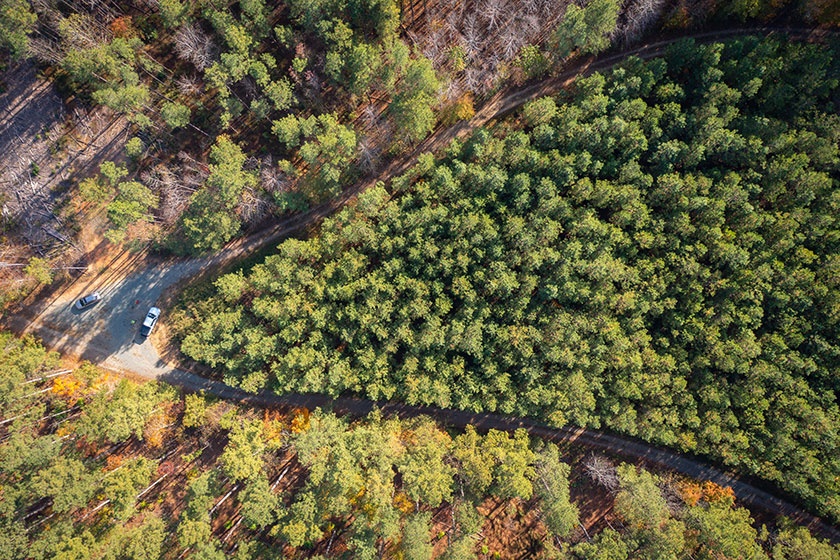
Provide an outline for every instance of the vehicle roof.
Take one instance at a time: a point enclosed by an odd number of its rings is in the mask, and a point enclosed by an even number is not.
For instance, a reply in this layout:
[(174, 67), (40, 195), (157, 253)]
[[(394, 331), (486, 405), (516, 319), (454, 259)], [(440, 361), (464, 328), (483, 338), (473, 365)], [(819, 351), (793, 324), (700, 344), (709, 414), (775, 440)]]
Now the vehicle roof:
[(143, 326), (150, 327), (157, 318), (159, 313), (159, 309), (152, 307), (143, 322)]

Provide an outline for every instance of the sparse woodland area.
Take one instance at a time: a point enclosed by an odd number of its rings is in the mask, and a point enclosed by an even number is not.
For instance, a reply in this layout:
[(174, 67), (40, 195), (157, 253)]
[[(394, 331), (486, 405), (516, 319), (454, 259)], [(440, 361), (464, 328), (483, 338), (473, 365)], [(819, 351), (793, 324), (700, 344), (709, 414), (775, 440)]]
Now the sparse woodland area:
[[(565, 461), (569, 452), (530, 438), (523, 432), (449, 432), (427, 419), (402, 420), (374, 415), (351, 422), (323, 411), (282, 413), (244, 409), (195, 394), (182, 395), (166, 385), (119, 379), (88, 364), (66, 369), (34, 339), (0, 334), (2, 378), (0, 436), (0, 559), (91, 560), (352, 558), (461, 559), (530, 557), (579, 560), (645, 558), (837, 559), (840, 551), (782, 519), (769, 527), (755, 527), (749, 512), (734, 503), (730, 489), (656, 474), (597, 455), (578, 455), (573, 467)], [(596, 521), (583, 526), (582, 515), (595, 514)], [(582, 511), (572, 496), (583, 494)]]
[(307, 240), (286, 240), (273, 255), (248, 270), (221, 276), (210, 290), (187, 298), (171, 319), (184, 354), (224, 374), (225, 381), (255, 392), (266, 387), (282, 392), (355, 393), (368, 398), (540, 418), (553, 423), (605, 428), (711, 457), (740, 470), (772, 480), (832, 519), (840, 519), (840, 413), (837, 399), (840, 362), (840, 189), (840, 122), (836, 110), (840, 64), (837, 48), (749, 37), (721, 44), (676, 43), (664, 57), (647, 62), (632, 58), (610, 72), (579, 79), (569, 93), (532, 101), (519, 115), (452, 145), (437, 159), (429, 155), (389, 187), (368, 190)]
[[(119, 120), (119, 142), (124, 143), (122, 154), (104, 150), (76, 172), (71, 141), (79, 131), (92, 132), (88, 119), (101, 119), (100, 112), (83, 117), (77, 109), (66, 122), (46, 130), (50, 148), (38, 157), (65, 161), (57, 182), (51, 182), (34, 158), (3, 182), (6, 202), (18, 197), (48, 199), (37, 208), (58, 224), (39, 225), (39, 236), (61, 242), (54, 248), (20, 235), (21, 218), (32, 214), (33, 204), (7, 205), (4, 219), (8, 235), (2, 247), (9, 263), (26, 264), (29, 256), (49, 260), (58, 275), (86, 259), (72, 239), (86, 224), (111, 242), (191, 255), (216, 250), (233, 237), (331, 198), (360, 176), (372, 173), (431, 133), (439, 122), (444, 126), (472, 117), (474, 106), (499, 89), (548, 76), (573, 58), (598, 53), (613, 44), (628, 45), (654, 30), (690, 30), (725, 21), (791, 21), (833, 25), (840, 17), (836, 3), (829, 0), (767, 1), (596, 0), (577, 4), (561, 0), (466, 0), (457, 3), (425, 0), (293, 0), (284, 4), (263, 0), (149, 0), (86, 2), (79, 0), (2, 0), (0, 11), (0, 63), (10, 68), (23, 58), (36, 62), (60, 87), (65, 98), (89, 108), (106, 107)], [(15, 265), (3, 268), (4, 301), (15, 300), (42, 282)], [(32, 138), (9, 135), (8, 145), (25, 146)]]

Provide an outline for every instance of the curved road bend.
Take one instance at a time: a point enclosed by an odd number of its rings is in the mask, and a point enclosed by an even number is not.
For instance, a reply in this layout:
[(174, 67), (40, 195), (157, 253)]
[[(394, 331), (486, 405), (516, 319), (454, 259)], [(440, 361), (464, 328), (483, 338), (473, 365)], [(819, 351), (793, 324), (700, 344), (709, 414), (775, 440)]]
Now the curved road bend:
[(679, 473), (698, 480), (707, 481), (732, 488), (739, 502), (752, 508), (788, 517), (812, 532), (840, 544), (840, 530), (796, 506), (746, 482), (737, 476), (706, 464), (693, 457), (679, 454), (629, 438), (587, 429), (568, 426), (554, 428), (526, 418), (515, 418), (493, 413), (476, 413), (458, 410), (421, 406), (413, 406), (395, 402), (381, 402), (345, 397), (334, 398), (315, 394), (300, 394), (278, 395), (270, 393), (251, 394), (220, 382), (206, 379), (191, 373), (172, 368), (156, 378), (191, 391), (203, 391), (247, 406), (286, 409), (294, 408), (327, 409), (339, 414), (362, 417), (377, 409), (386, 414), (396, 414), (402, 417), (428, 416), (446, 425), (462, 428), (472, 425), (482, 432), (491, 429), (511, 431), (521, 428), (533, 436), (557, 443), (571, 443)]
[[(193, 259), (148, 260), (142, 253), (114, 262), (103, 270), (86, 274), (58, 292), (3, 319), (3, 325), (19, 332), (36, 332), (51, 347), (65, 354), (87, 359), (114, 370), (150, 379), (160, 379), (189, 390), (206, 390), (221, 397), (259, 406), (300, 407), (332, 407), (335, 411), (362, 416), (377, 406), (384, 411), (408, 415), (427, 415), (461, 428), (471, 423), (482, 429), (511, 429), (522, 427), (537, 436), (560, 442), (574, 442), (596, 449), (661, 466), (701, 480), (708, 480), (732, 487), (737, 497), (745, 504), (787, 516), (836, 542), (840, 542), (840, 531), (808, 513), (734, 476), (708, 466), (693, 458), (686, 457), (627, 438), (576, 428), (551, 428), (530, 420), (509, 418), (493, 414), (479, 414), (345, 398), (335, 399), (314, 395), (250, 395), (231, 387), (170, 366), (163, 361), (151, 343), (138, 337), (137, 329), (149, 307), (202, 271), (216, 268), (290, 234), (334, 212), (355, 196), (380, 180), (387, 180), (408, 170), (420, 154), (436, 150), (533, 99), (553, 93), (566, 86), (577, 76), (610, 67), (632, 55), (649, 58), (662, 54), (665, 47), (679, 39), (670, 39), (579, 64), (562, 74), (521, 89), (500, 92), (483, 105), (472, 119), (434, 134), (406, 156), (387, 165), (377, 177), (362, 181), (346, 189), (339, 197), (257, 234), (233, 242), (215, 255)], [(708, 42), (741, 35), (783, 32), (802, 39), (820, 38), (812, 30), (792, 29), (755, 28), (709, 32), (689, 36), (698, 41)], [(71, 308), (77, 297), (98, 290), (104, 299), (100, 304), (82, 313)]]

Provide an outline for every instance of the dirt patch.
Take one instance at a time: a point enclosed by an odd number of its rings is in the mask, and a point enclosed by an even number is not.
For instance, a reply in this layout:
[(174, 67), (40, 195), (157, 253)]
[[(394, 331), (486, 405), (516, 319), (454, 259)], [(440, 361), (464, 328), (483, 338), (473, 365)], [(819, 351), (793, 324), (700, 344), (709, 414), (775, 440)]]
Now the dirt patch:
[[(581, 539), (586, 539), (586, 533), (594, 534), (606, 527), (614, 527), (617, 522), (617, 515), (614, 511), (614, 495), (604, 487), (594, 482), (586, 473), (585, 463), (592, 453), (570, 447), (564, 455), (564, 460), (571, 465), (570, 482), (570, 497), (579, 509), (579, 517), (583, 527), (577, 531), (576, 538)], [(614, 464), (619, 464), (622, 460), (615, 460)]]
[[(196, 361), (190, 359), (181, 353), (179, 345), (171, 333), (171, 332), (166, 322), (162, 318), (151, 336), (151, 341), (158, 353), (161, 360), (169, 366), (211, 379), (219, 379), (222, 377), (217, 375), (207, 366)], [(166, 313), (164, 307), (162, 313)]]
[(31, 62), (23, 62), (9, 69), (3, 77), (8, 89), (0, 97), (0, 201), (4, 220), (18, 242), (27, 245), (34, 255), (51, 257), (64, 256), (67, 261), (76, 260), (99, 241), (89, 234), (81, 245), (75, 239), (80, 230), (101, 229), (101, 219), (79, 221), (79, 211), (70, 202), (70, 195), (79, 179), (98, 172), (99, 164), (106, 160), (121, 162), (125, 160), (123, 145), (128, 138), (130, 122), (105, 108), (89, 109), (74, 100), (69, 104), (64, 103), (49, 78), (41, 75)]
[(132, 252), (101, 239), (84, 257), (84, 261), (79, 262), (81, 270), (73, 270), (64, 272), (49, 285), (44, 285), (34, 291), (21, 301), (13, 312), (25, 314), (32, 317), (37, 317), (48, 307), (60, 301), (68, 305), (72, 304), (72, 298), (88, 294), (101, 289), (105, 286), (118, 283), (126, 276), (135, 272), (146, 264), (145, 253)]
[(482, 529), (477, 536), (477, 547), (483, 557), (509, 559), (534, 557), (541, 548), (546, 536), (546, 531), (541, 519), (536, 498), (528, 501), (488, 499), (476, 509), (486, 518)]

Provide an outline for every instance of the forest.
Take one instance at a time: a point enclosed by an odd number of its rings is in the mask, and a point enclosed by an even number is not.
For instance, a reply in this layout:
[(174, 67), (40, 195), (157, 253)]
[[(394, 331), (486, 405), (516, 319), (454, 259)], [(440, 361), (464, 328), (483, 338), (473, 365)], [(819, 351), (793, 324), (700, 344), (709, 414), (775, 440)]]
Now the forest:
[(427, 154), (404, 176), (364, 193), (307, 239), (290, 239), (256, 266), (219, 277), (209, 289), (190, 292), (169, 319), (185, 355), (223, 374), (225, 381), (252, 391), (351, 393), (370, 398), (539, 418), (555, 425), (571, 424), (608, 429), (705, 456), (772, 481), (834, 520), (840, 519), (840, 448), (837, 373), (840, 361), (840, 227), (838, 80), (840, 65), (837, 48), (753, 37), (720, 44), (677, 43), (661, 58), (645, 62), (632, 58), (610, 72), (578, 79), (568, 93), (531, 102), (517, 115), (453, 144), (437, 159)]
[(393, 160), (404, 155), (440, 125), (446, 127), (474, 116), (474, 106), (510, 84), (543, 78), (577, 57), (590, 55), (610, 46), (609, 34), (633, 40), (655, 24), (665, 8), (661, 3), (636, 0), (630, 16), (622, 19), (619, 0), (598, 0), (587, 6), (566, 8), (566, 0), (480, 0), (455, 7), (444, 2), (400, 3), (395, 0), (294, 0), (290, 1), (148, 0), (86, 2), (82, 0), (0, 0), (0, 111), (5, 111), (0, 137), (0, 193), (7, 207), (0, 224), (10, 234), (0, 241), (0, 255), (16, 265), (0, 269), (0, 304), (14, 303), (43, 287), (70, 278), (93, 260), (88, 256), (100, 243), (110, 250), (197, 256), (214, 252), (235, 238), (263, 230), (278, 220), (291, 219), (329, 200), (356, 181), (372, 176)]
[[(322, 204), (359, 179), (371, 177), (435, 132), (468, 119), (494, 94), (547, 78), (608, 48), (629, 48), (652, 33), (693, 33), (705, 28), (747, 25), (834, 26), (840, 23), (840, 10), (832, 0), (594, 0), (578, 4), (563, 0), (465, 0), (461, 2), (386, 0), (238, 0), (144, 0), (87, 2), (83, 0), (0, 0), (0, 89), (19, 93), (17, 79), (37, 67), (30, 89), (55, 88), (49, 118), (35, 106), (30, 117), (6, 124), (9, 135), (0, 134), (0, 147), (9, 157), (0, 159), (0, 192), (8, 207), (0, 223), (9, 234), (0, 244), (0, 253), (16, 265), (0, 271), (0, 304), (19, 300), (40, 287), (72, 276), (71, 267), (88, 265), (76, 249), (100, 240), (127, 250), (196, 255), (217, 251), (229, 241)], [(0, 108), (11, 112), (34, 100), (25, 96), (3, 100), (0, 92)]]
[[(200, 394), (183, 394), (159, 382), (136, 383), (88, 364), (68, 365), (30, 336), (18, 338), (5, 331), (0, 336), (2, 377), (0, 440), (0, 560), (147, 560), (193, 558), (197, 560), (323, 558), (481, 559), (518, 557), (524, 552), (541, 559), (717, 558), (825, 560), (840, 559), (840, 551), (783, 519), (762, 525), (735, 503), (730, 489), (646, 470), (531, 439), (524, 433), (448, 431), (427, 418), (385, 418), (377, 413), (354, 421), (323, 411), (263, 411), (238, 407)], [(593, 495), (598, 496), (596, 522), (583, 523)]]
[[(198, 371), (250, 392), (321, 393), (532, 418), (553, 426), (578, 425), (640, 438), (759, 478), (834, 523), (840, 523), (840, 189), (840, 41), (840, 4), (834, 0), (211, 0), (0, 0), (0, 308), (4, 329), (19, 318), (35, 331), (39, 317), (67, 341), (82, 332), (89, 350), (142, 351), (156, 359), (192, 360)], [(492, 559), (532, 557), (545, 560), (704, 559), (840, 560), (840, 550), (772, 512), (747, 510), (730, 489), (514, 432), (452, 428), (423, 417), (342, 417), (329, 410), (271, 410), (247, 407), (158, 382), (142, 382), (50, 350), (35, 338), (0, 330), (0, 560)], [(167, 304), (154, 340), (131, 341), (140, 304), (164, 304), (139, 287), (203, 261), (214, 269)], [(590, 73), (593, 60), (667, 38), (724, 33), (741, 28), (788, 28), (792, 33), (705, 43), (682, 39), (653, 60), (630, 57), (608, 71)], [(499, 99), (555, 83), (572, 70), (580, 73), (570, 86), (479, 128), (470, 118)], [(240, 237), (256, 238), (295, 220), (307, 226), (276, 248), (235, 263), (213, 259)], [(53, 309), (74, 290), (97, 284), (107, 296), (94, 310)], [(420, 153), (465, 121), (474, 132), (435, 153)], [(359, 196), (321, 223), (303, 219), (360, 191)], [(167, 286), (185, 287), (189, 276), (169, 275)]]
[[(285, 3), (248, 0), (233, 3), (215, 0), (136, 0), (130, 3), (103, 1), (95, 7), (79, 0), (53, 1), (1, 0), (0, 43), (15, 58), (31, 57), (47, 68), (68, 98), (77, 97), (94, 107), (104, 107), (122, 117), (125, 128), (124, 152), (98, 164), (99, 172), (69, 179), (77, 186), (69, 196), (91, 216), (105, 216), (104, 235), (112, 244), (149, 245), (166, 252), (197, 254), (217, 250), (244, 229), (257, 228), (273, 216), (295, 213), (332, 197), (382, 159), (396, 156), (432, 132), (440, 114), (449, 124), (473, 116), (473, 97), (497, 90), (510, 71), (501, 65), (524, 69), (530, 78), (546, 75), (551, 62), (563, 63), (577, 47), (588, 53), (608, 47), (607, 34), (616, 31), (620, 4), (615, 0), (597, 0), (592, 6), (564, 13), (562, 0), (522, 3), (506, 26), (499, 17), (505, 3), (496, 1), (486, 22), (483, 3), (472, 6), (470, 33), (443, 49), (441, 36), (428, 45), (418, 29), (446, 20), (446, 7), (425, 2), (419, 15), (412, 4), (410, 19), (395, 0), (295, 0)], [(56, 146), (51, 159), (64, 159), (66, 150)], [(576, 29), (567, 41), (562, 26)], [(458, 25), (450, 33), (460, 38)]]

